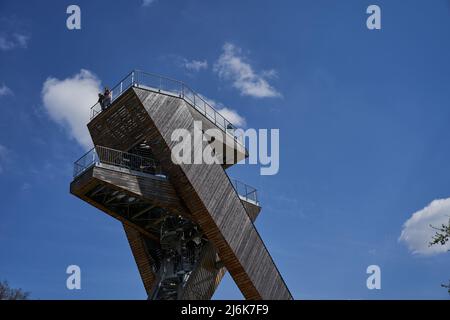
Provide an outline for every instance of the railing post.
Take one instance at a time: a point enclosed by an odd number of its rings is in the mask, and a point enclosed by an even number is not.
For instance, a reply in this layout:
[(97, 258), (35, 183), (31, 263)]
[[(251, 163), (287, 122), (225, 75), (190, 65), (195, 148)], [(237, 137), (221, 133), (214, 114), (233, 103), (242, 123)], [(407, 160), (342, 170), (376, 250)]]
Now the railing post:
[(245, 197), (247, 201), (248, 199), (248, 195), (247, 186), (245, 183)]

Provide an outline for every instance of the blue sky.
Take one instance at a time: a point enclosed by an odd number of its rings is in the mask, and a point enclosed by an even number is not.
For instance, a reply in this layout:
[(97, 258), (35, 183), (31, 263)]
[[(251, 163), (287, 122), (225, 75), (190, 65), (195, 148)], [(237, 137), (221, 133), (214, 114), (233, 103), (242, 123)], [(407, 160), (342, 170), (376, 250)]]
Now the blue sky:
[[(83, 116), (95, 101), (95, 86), (114, 84), (134, 68), (162, 74), (181, 80), (227, 109), (235, 119), (245, 119), (246, 128), (280, 128), (280, 172), (273, 176), (260, 176), (258, 166), (238, 166), (230, 170), (230, 175), (258, 188), (263, 209), (256, 225), (290, 289), (296, 299), (448, 299), (448, 294), (439, 285), (449, 279), (450, 255), (442, 249), (428, 249), (429, 223), (445, 222), (450, 212), (450, 150), (447, 146), (450, 114), (450, 2), (442, 0), (428, 1), (312, 1), (182, 1), (156, 0), (143, 7), (143, 1), (42, 1), (31, 4), (16, 1), (0, 0), (0, 191), (3, 200), (0, 211), (0, 278), (32, 292), (32, 298), (50, 299), (144, 299), (145, 292), (122, 228), (119, 223), (69, 194), (73, 162), (85, 152)], [(82, 290), (66, 290), (66, 266), (78, 264), (82, 272)], [(382, 11), (382, 30), (371, 31), (366, 28), (366, 7), (378, 4)], [(366, 267), (373, 264), (380, 265), (382, 274), (382, 290), (368, 290), (366, 286)], [(81, 30), (67, 30), (66, 9), (72, 3), (81, 7)], [(217, 291), (215, 298), (242, 298), (240, 292), (228, 275)], [(55, 105), (61, 89), (66, 83), (72, 95), (67, 105)], [(51, 98), (45, 95), (45, 88), (53, 88)]]

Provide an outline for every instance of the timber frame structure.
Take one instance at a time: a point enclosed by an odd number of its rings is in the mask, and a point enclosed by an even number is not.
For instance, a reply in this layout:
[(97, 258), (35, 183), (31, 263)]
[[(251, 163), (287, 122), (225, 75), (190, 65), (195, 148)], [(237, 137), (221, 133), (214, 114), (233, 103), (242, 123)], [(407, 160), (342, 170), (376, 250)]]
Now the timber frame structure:
[[(248, 154), (241, 139), (236, 134), (236, 128), (202, 98), (182, 82), (141, 71), (132, 71), (112, 89), (112, 101), (109, 107), (102, 111), (98, 103), (91, 108), (91, 117), (88, 128), (95, 147), (75, 162), (74, 178), (70, 186), (70, 193), (120, 221), (123, 226), (149, 299), (211, 299), (225, 272), (229, 272), (246, 299), (292, 299), (292, 296), (253, 223), (261, 209), (255, 188), (230, 179), (225, 171), (228, 167), (246, 158)], [(170, 157), (176, 143), (170, 139), (174, 129), (184, 129), (193, 134), (194, 121), (200, 121), (205, 129), (213, 128), (221, 130), (226, 138), (219, 142), (223, 144), (223, 153), (212, 150), (214, 155), (224, 161), (212, 164), (175, 164)], [(211, 141), (203, 141), (201, 147), (211, 148)]]

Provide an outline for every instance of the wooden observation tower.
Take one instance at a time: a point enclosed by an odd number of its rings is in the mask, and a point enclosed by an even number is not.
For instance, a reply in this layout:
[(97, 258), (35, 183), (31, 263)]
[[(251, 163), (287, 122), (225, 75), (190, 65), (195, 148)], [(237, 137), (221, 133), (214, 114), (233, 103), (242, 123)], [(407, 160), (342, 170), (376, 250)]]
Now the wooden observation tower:
[[(225, 272), (229, 272), (246, 299), (293, 299), (289, 291), (253, 223), (261, 209), (255, 189), (228, 177), (226, 169), (249, 155), (232, 125), (201, 97), (181, 82), (141, 71), (133, 71), (111, 90), (112, 97), (110, 106), (103, 111), (98, 103), (92, 107), (88, 128), (95, 147), (75, 162), (74, 178), (70, 186), (71, 193), (118, 220), (122, 223), (149, 299), (211, 299)], [(217, 164), (177, 164), (172, 161), (171, 154), (176, 142), (170, 138), (174, 129), (183, 129), (193, 134), (195, 121), (200, 121), (204, 130), (213, 128), (221, 130), (227, 139), (221, 140), (223, 152), (214, 153), (216, 157), (227, 160)], [(201, 146), (208, 148), (212, 141), (202, 141)]]

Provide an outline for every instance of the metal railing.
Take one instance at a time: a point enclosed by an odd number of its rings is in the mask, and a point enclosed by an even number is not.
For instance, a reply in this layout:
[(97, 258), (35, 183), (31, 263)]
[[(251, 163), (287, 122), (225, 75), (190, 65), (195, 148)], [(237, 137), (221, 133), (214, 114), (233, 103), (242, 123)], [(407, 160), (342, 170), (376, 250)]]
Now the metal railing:
[(234, 179), (231, 179), (232, 184), (236, 191), (240, 197), (245, 199), (246, 201), (253, 202), (258, 205), (259, 205), (257, 194), (257, 189), (254, 188), (244, 183)]
[[(94, 165), (105, 164), (127, 169), (144, 173), (167, 177), (167, 175), (163, 173), (159, 164), (153, 159), (105, 147), (101, 146), (96, 146), (79, 158), (74, 164), (74, 168), (73, 177), (76, 178)], [(258, 205), (259, 205), (257, 193), (256, 189), (246, 184), (235, 179), (230, 179), (231, 183), (239, 196), (247, 201), (253, 202)]]
[(144, 157), (134, 154), (108, 148), (107, 147), (97, 146), (89, 151), (74, 163), (74, 178), (76, 178), (88, 169), (93, 166), (100, 163), (114, 166), (140, 172), (155, 175), (166, 175), (162, 173), (161, 167), (153, 159)]
[[(181, 98), (191, 105), (217, 126), (231, 136), (242, 145), (244, 144), (242, 135), (240, 131), (236, 132), (237, 128), (217, 111), (212, 105), (183, 82), (155, 74), (135, 70), (130, 73), (111, 89), (111, 102), (118, 98), (124, 92), (129, 88), (133, 86), (153, 91), (170, 95)], [(91, 107), (91, 120), (101, 113), (103, 108), (98, 102)]]
[[(125, 77), (116, 85), (112, 88), (110, 89), (111, 95), (111, 103), (120, 96), (129, 88), (135, 84), (133, 77), (134, 72), (135, 71), (131, 72)], [(91, 108), (90, 121), (103, 111), (101, 104), (98, 102), (92, 106)]]

